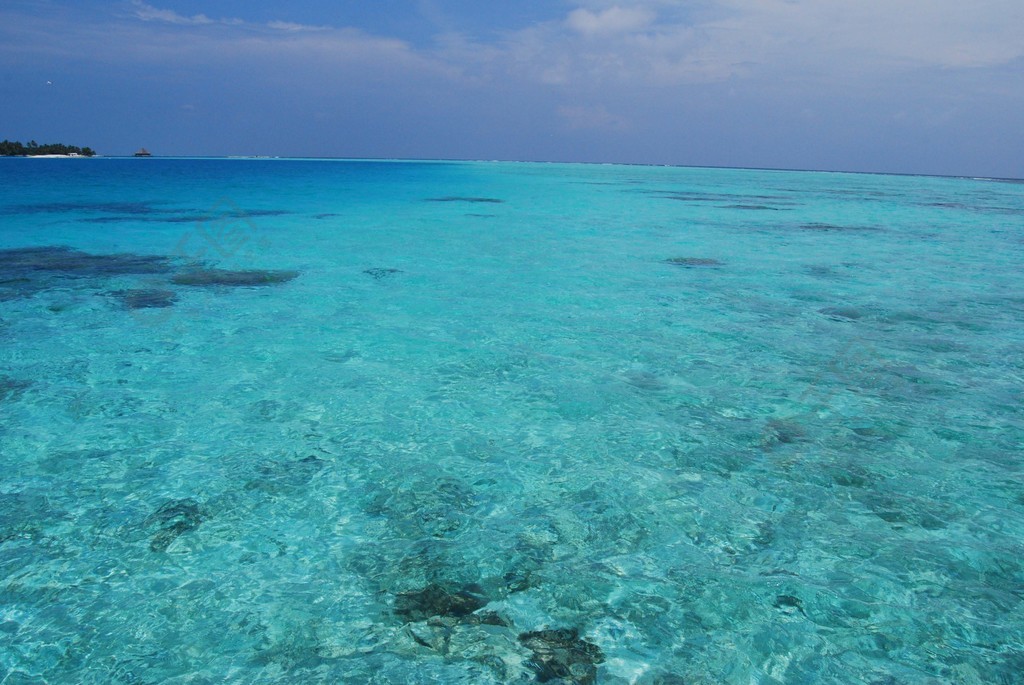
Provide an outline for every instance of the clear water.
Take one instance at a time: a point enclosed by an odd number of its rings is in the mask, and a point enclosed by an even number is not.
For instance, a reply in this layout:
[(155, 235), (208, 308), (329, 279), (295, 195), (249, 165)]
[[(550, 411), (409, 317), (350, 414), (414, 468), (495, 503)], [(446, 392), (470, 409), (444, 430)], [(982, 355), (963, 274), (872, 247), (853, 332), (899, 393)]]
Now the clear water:
[(0, 683), (527, 683), (1021, 683), (1024, 674), (1024, 184), (983, 180), (733, 170), (487, 163), (98, 159), (0, 162)]

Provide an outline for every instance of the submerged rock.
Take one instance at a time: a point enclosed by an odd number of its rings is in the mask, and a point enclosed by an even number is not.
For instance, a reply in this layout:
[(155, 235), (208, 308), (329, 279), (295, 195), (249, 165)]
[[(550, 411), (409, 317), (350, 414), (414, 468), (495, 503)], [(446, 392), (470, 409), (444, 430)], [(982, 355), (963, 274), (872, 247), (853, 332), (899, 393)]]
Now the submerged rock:
[(31, 214), (81, 212), (94, 212), (137, 215), (144, 215), (155, 211), (151, 203), (141, 202), (57, 202), (28, 205), (12, 206), (1, 213), (6, 214)]
[(797, 597), (790, 595), (778, 595), (773, 605), (777, 609), (785, 613), (791, 614), (798, 612), (801, 614), (806, 615), (804, 611), (802, 601)]
[(780, 419), (770, 419), (766, 423), (761, 436), (761, 444), (763, 448), (769, 449), (779, 444), (787, 445), (802, 442), (808, 438), (804, 427), (792, 420)]
[(641, 680), (640, 682), (644, 685), (688, 685), (691, 681), (686, 680), (681, 676), (669, 673), (654, 674), (650, 680)]
[(503, 590), (509, 594), (526, 591), (540, 585), (540, 580), (531, 569), (517, 569), (505, 573), (502, 579)]
[(322, 470), (327, 466), (327, 462), (315, 456), (311, 455), (298, 460), (282, 462), (270, 462), (259, 466), (259, 477), (246, 485), (246, 489), (275, 493), (286, 492), (305, 487)]
[(841, 487), (860, 488), (865, 488), (873, 485), (875, 480), (871, 472), (864, 468), (856, 465), (852, 465), (845, 468), (835, 467), (827, 470), (834, 484)]
[(876, 227), (864, 226), (847, 226), (825, 223), (812, 222), (799, 225), (800, 229), (809, 231), (826, 232), (871, 231), (875, 231), (880, 230)]
[(33, 289), (28, 287), (24, 287), (16, 289), (6, 287), (0, 284), (0, 303), (30, 297), (36, 293), (38, 289)]
[(702, 193), (682, 191), (648, 190), (641, 192), (661, 198), (687, 202), (720, 203), (719, 207), (725, 209), (756, 210), (770, 210), (781, 209), (780, 205), (793, 205), (797, 203), (791, 201), (782, 196), (774, 195), (753, 195), (722, 193)]
[(831, 319), (838, 321), (852, 321), (862, 318), (863, 314), (858, 310), (852, 307), (825, 307), (817, 311)]
[(434, 538), (449, 538), (456, 535), (472, 520), (469, 513), (477, 503), (470, 489), (455, 479), (440, 478), (419, 480), (403, 484), (393, 489), (385, 488), (367, 504), (367, 512), (372, 515), (386, 517), (390, 528), (397, 534), (414, 539), (422, 539), (425, 535)]
[(842, 277), (842, 274), (833, 267), (828, 265), (809, 265), (806, 267), (806, 272), (810, 275), (817, 278), (832, 280)]
[(501, 627), (510, 627), (511, 623), (496, 612), (490, 611), (485, 612), (475, 613), (470, 615), (465, 618), (466, 623), (472, 625), (487, 625)]
[(226, 219), (245, 219), (263, 217), (281, 216), (292, 213), (285, 210), (233, 210), (215, 214), (200, 214), (164, 215), (145, 219), (145, 221), (168, 223), (206, 223), (222, 221)]
[(21, 396), (25, 389), (32, 385), (31, 381), (24, 380), (13, 378), (6, 376), (0, 376), (0, 402), (14, 400)]
[(171, 269), (170, 260), (166, 257), (154, 255), (120, 254), (96, 255), (62, 246), (43, 246), (0, 250), (0, 280), (6, 281), (46, 274), (75, 278), (100, 277), (122, 275), (167, 273)]
[(363, 273), (368, 275), (377, 280), (379, 280), (396, 274), (403, 273), (401, 270), (394, 268), (370, 268), (363, 271)]
[(406, 626), (406, 630), (410, 637), (419, 645), (445, 655), (449, 653), (452, 634), (452, 627), (440, 623), (435, 624), (419, 624)]
[(897, 529), (913, 526), (932, 531), (946, 528), (952, 520), (961, 517), (957, 507), (951, 505), (939, 506), (936, 502), (897, 494), (885, 494), (872, 489), (867, 489), (857, 498), (864, 504), (879, 518)]
[(708, 258), (686, 257), (675, 257), (664, 260), (664, 263), (678, 266), (689, 267), (711, 267), (724, 266), (723, 262), (716, 259)]
[(177, 296), (173, 291), (158, 289), (132, 289), (112, 292), (111, 295), (117, 298), (129, 309), (164, 308), (173, 306), (177, 300)]
[(504, 201), (496, 198), (482, 197), (456, 196), (444, 196), (446, 197), (431, 198), (427, 198), (427, 202), (457, 202), (480, 203), (488, 203), (492, 204), (503, 203)]
[(765, 211), (777, 211), (781, 208), (772, 206), (759, 204), (733, 204), (729, 205), (720, 206), (724, 209), (746, 210)]
[[(292, 211), (280, 209), (257, 209), (255, 210), (235, 210), (226, 214), (231, 217), (242, 218), (275, 217), (288, 215), (293, 213)], [(223, 218), (223, 213), (216, 218)]]
[(635, 369), (631, 369), (623, 373), (623, 377), (626, 383), (643, 390), (657, 391), (666, 389), (667, 385), (665, 380), (651, 371)]
[[(170, 259), (162, 256), (126, 254), (95, 255), (62, 246), (43, 246), (0, 250), (0, 301), (28, 298), (52, 288), (65, 288), (68, 281), (85, 281), (87, 287), (93, 287), (92, 279), (107, 279), (122, 276), (163, 274), (171, 271), (172, 264)], [(59, 311), (60, 307), (51, 307), (51, 311)]]
[(122, 223), (142, 221), (140, 219), (134, 216), (102, 216), (98, 217), (92, 217), (82, 218), (77, 221), (84, 223), (103, 224)]
[(249, 270), (195, 269), (174, 275), (171, 282), (179, 285), (194, 286), (231, 286), (236, 287), (273, 285), (287, 282), (292, 280), (298, 276), (300, 272), (287, 270)]
[(544, 630), (524, 633), (519, 636), (519, 641), (533, 653), (530, 665), (536, 674), (538, 682), (547, 682), (557, 679), (570, 683), (581, 685), (593, 685), (596, 681), (597, 665), (604, 661), (603, 653), (598, 646), (579, 638), (577, 629), (566, 629)]
[(215, 214), (201, 213), (195, 211), (188, 213), (175, 213), (164, 210), (141, 213), (131, 213), (117, 212), (112, 210), (108, 213), (115, 215), (109, 216), (87, 217), (78, 220), (87, 223), (117, 223), (130, 222), (169, 223), (173, 224), (218, 222), (227, 219), (242, 219), (279, 216), (292, 213), (285, 210), (233, 210)]
[(452, 591), (432, 582), (420, 591), (399, 594), (395, 599), (395, 614), (409, 622), (421, 621), (433, 617), (466, 617), (485, 606), (489, 602), (479, 594), (480, 588), (471, 585)]
[(349, 349), (344, 351), (327, 351), (322, 353), (322, 358), (329, 362), (340, 363), (346, 363), (358, 358), (361, 356), (359, 351), (354, 349)]
[(199, 527), (203, 520), (203, 515), (199, 504), (191, 498), (168, 501), (146, 519), (145, 526), (158, 528), (150, 542), (150, 549), (155, 552), (163, 552), (180, 536)]

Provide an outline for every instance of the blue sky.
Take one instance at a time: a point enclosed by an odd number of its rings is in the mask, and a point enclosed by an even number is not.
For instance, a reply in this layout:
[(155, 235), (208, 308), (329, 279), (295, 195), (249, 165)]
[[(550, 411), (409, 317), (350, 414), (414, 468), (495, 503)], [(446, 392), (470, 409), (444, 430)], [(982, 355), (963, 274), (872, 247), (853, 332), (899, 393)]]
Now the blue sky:
[(106, 154), (126, 154), (144, 145), (157, 154), (221, 154), (555, 160), (881, 171), (1023, 177), (1024, 168), (1024, 3), (1019, 0), (515, 0), (318, 0), (289, 4), (253, 0), (4, 0), (0, 6), (0, 137), (89, 145)]

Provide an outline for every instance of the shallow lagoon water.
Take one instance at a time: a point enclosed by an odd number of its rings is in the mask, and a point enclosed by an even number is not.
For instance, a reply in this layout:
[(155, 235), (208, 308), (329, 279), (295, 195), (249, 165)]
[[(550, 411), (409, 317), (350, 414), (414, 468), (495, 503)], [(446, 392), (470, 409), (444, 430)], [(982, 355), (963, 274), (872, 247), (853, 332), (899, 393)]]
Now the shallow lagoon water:
[(253, 160), (4, 160), (0, 172), (0, 681), (68, 683), (529, 683), (1019, 683), (1024, 668), (1024, 184), (986, 180), (738, 170), (539, 164)]

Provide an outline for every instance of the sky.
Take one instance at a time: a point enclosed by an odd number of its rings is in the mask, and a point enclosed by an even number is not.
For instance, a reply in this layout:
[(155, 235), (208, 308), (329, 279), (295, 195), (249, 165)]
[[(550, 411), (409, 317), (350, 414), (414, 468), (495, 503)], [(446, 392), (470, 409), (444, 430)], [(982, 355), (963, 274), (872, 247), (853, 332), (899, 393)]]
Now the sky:
[(243, 0), (0, 0), (0, 138), (87, 145), (107, 155), (130, 154), (143, 145), (156, 155), (240, 155), (577, 161), (1024, 177), (1024, 0), (441, 0), (312, 0), (291, 3)]

